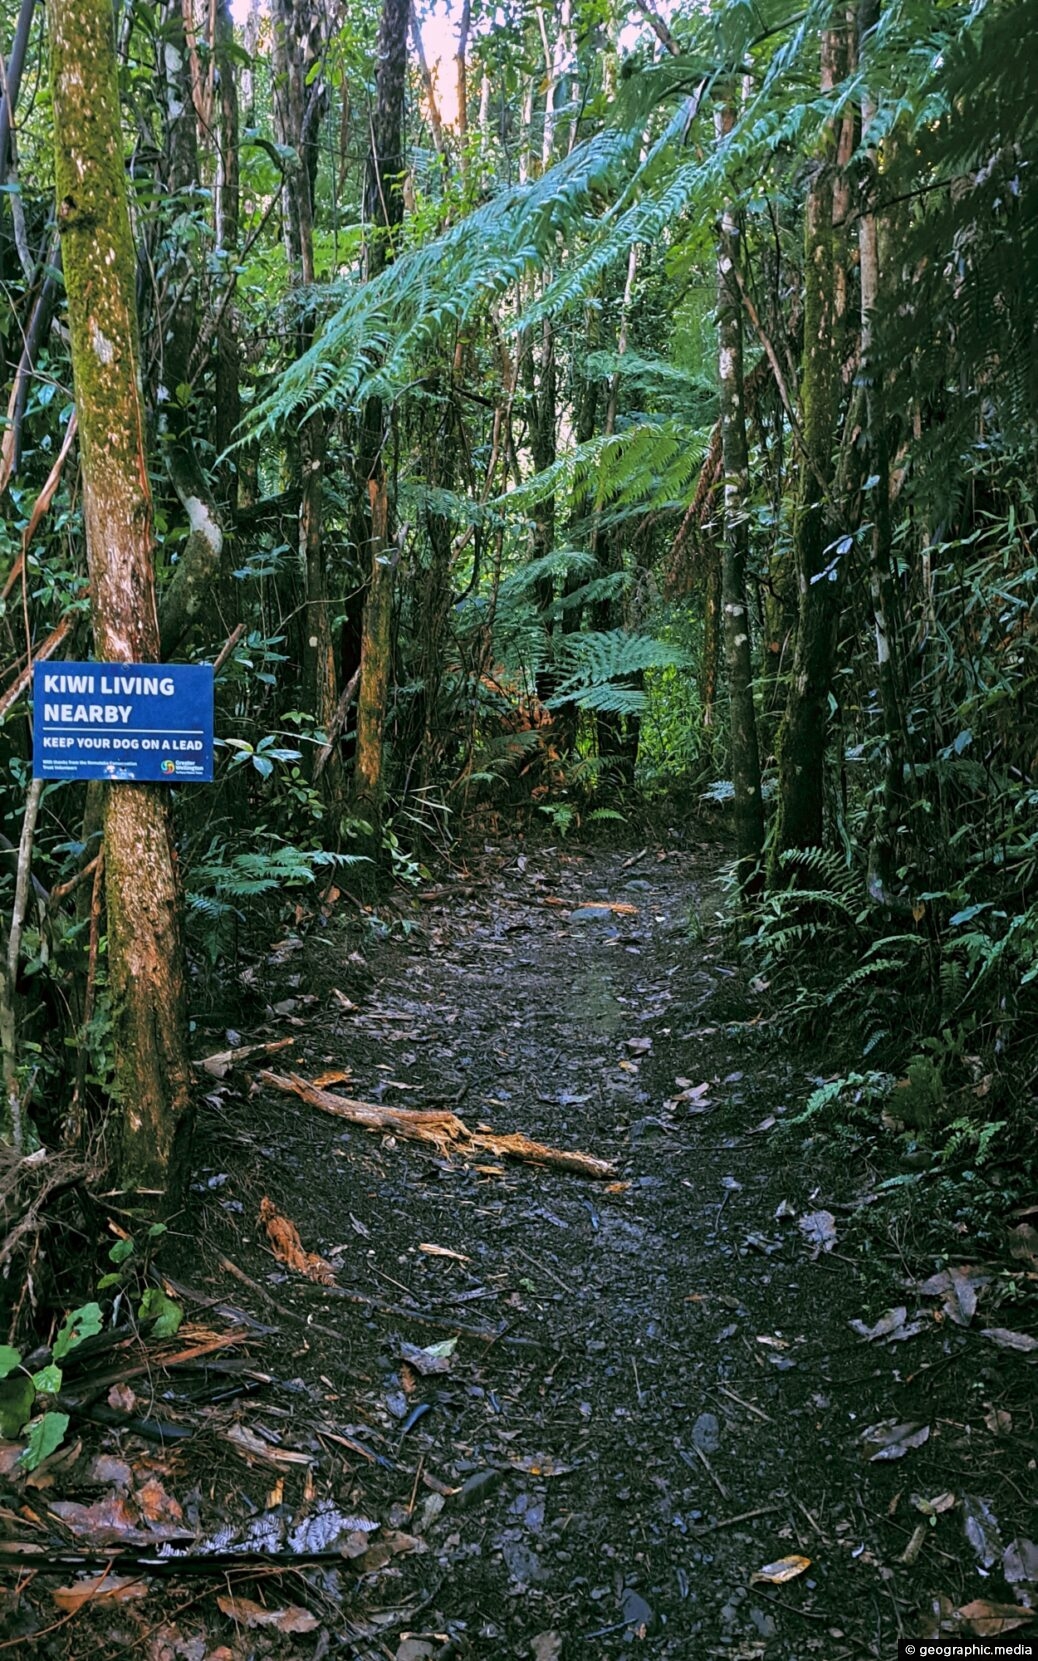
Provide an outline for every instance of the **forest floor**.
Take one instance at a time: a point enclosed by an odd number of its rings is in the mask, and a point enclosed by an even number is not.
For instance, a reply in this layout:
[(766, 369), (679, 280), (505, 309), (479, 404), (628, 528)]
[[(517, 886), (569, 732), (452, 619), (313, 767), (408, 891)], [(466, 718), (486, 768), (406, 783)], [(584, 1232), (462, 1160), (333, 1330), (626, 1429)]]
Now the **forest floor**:
[[(393, 1658), (724, 1657), (728, 1661), (894, 1661), (897, 1638), (1026, 1630), (1035, 1593), (1035, 1357), (1001, 1301), (1024, 1273), (962, 1250), (940, 1261), (914, 1258), (895, 1207), (871, 1198), (890, 1170), (782, 1132), (834, 1058), (786, 1049), (735, 965), (720, 925), (722, 852), (713, 841), (617, 851), (515, 841), (486, 846), (419, 896), (368, 920), (341, 900), (322, 927), (300, 926), (245, 973), (254, 1017), (233, 1034), (199, 1021), (198, 1054), (241, 1044), (242, 1065), (210, 1060), (190, 1212), (174, 1223), (157, 1265), (188, 1314), (180, 1333), (108, 1397), (120, 1412), (180, 1423), (184, 1437), (171, 1443), (83, 1425), (79, 1450), (11, 1504), (31, 1540), (63, 1527), (70, 1552), (173, 1541), (195, 1568), (156, 1576), (118, 1564), (91, 1599), (53, 1595), (76, 1576), (29, 1569), (7, 1620), (20, 1654), (90, 1659), (137, 1652), (153, 1661), (242, 1661), (253, 1656)], [(433, 1109), (613, 1162), (605, 1180), (476, 1153), (456, 1154), (345, 1124), (257, 1077), (264, 1066), (379, 1105)], [(294, 1270), (274, 1254), (292, 1245), (288, 1220), (313, 1258)], [(201, 1361), (176, 1358), (218, 1340), (228, 1346)], [(245, 1046), (289, 1040), (281, 1053), (245, 1055)]]

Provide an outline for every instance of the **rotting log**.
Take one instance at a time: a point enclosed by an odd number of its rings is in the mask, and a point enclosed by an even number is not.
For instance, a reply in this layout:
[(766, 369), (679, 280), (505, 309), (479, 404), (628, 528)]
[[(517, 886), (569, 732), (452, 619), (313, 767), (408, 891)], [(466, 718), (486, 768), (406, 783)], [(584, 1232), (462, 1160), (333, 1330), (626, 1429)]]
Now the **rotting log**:
[(369, 1130), (389, 1132), (400, 1137), (433, 1145), (442, 1155), (487, 1153), (528, 1163), (548, 1166), (599, 1180), (615, 1179), (616, 1169), (612, 1163), (580, 1151), (558, 1149), (529, 1139), (521, 1133), (497, 1134), (485, 1128), (472, 1130), (451, 1110), (414, 1110), (400, 1109), (340, 1096), (321, 1089), (294, 1074), (286, 1077), (264, 1069), (258, 1074), (260, 1081), (286, 1093), (294, 1094), (319, 1110)]

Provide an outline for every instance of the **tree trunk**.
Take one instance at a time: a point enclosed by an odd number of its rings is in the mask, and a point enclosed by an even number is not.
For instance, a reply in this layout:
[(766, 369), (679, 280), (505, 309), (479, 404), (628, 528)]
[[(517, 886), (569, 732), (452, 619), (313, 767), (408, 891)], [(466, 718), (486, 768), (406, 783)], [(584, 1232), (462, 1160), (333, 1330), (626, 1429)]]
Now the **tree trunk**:
[[(724, 490), (721, 596), (729, 698), (731, 768), (733, 781), (737, 879), (743, 895), (751, 889), (758, 875), (764, 840), (764, 822), (757, 727), (752, 685), (753, 671), (746, 575), (749, 546), (747, 509), (749, 490), (741, 301), (737, 275), (741, 268), (741, 232), (734, 212), (728, 203), (722, 213), (718, 257), (718, 319), (721, 440)], [(728, 106), (717, 114), (718, 138), (722, 142), (735, 123), (734, 111)]]
[[(862, 131), (865, 137), (866, 201), (858, 223), (862, 355), (866, 394), (866, 423), (870, 472), (875, 480), (869, 500), (872, 517), (869, 572), (876, 647), (876, 672), (883, 723), (883, 788), (869, 855), (869, 892), (878, 903), (885, 904), (891, 893), (896, 855), (896, 829), (904, 798), (904, 743), (897, 656), (894, 641), (895, 599), (891, 548), (889, 460), (881, 367), (872, 362), (874, 327), (880, 295), (880, 243), (875, 198), (878, 182), (878, 160), (874, 143), (866, 137), (876, 109), (872, 93), (863, 89), (861, 108)], [(879, 0), (864, 0), (859, 15), (859, 58), (866, 37), (879, 21)]]
[[(201, 614), (220, 569), (224, 540), (219, 512), (194, 446), (191, 410), (187, 399), (192, 351), (198, 335), (198, 283), (189, 248), (179, 244), (172, 224), (167, 226), (169, 243), (175, 249), (165, 289), (170, 309), (157, 319), (163, 346), (162, 380), (168, 395), (162, 408), (169, 441), (167, 451), (170, 480), (189, 522), (189, 534), (163, 598), (161, 621), (161, 649), (163, 657), (171, 656)], [(164, 181), (169, 219), (174, 220), (197, 187), (199, 173), (189, 47), (180, 0), (167, 0), (163, 17), (163, 59), (166, 114)]]
[[(238, 321), (232, 297), (240, 233), (239, 106), (233, 20), (229, 0), (218, 0), (215, 21), (215, 61), (219, 82), (218, 162), (215, 197), (215, 244), (220, 263), (221, 279), (213, 299), (219, 310), (216, 347), (216, 401), (214, 435), (217, 457), (223, 456), (231, 444), (241, 416)], [(237, 461), (232, 457), (223, 463), (222, 490), (233, 512), (237, 506)]]
[[(377, 851), (384, 792), (384, 743), (391, 654), (395, 555), (390, 522), (389, 494), (384, 455), (384, 413), (380, 401), (372, 399), (363, 412), (359, 470), (369, 505), (369, 574), (363, 621), (354, 790), (356, 809), (372, 828), (372, 852)], [(403, 220), (403, 127), (409, 0), (384, 0), (377, 45), (376, 100), (372, 121), (365, 195), (366, 218), (368, 223), (367, 274), (370, 280), (378, 276), (394, 256), (393, 236)]]
[[(95, 650), (103, 662), (155, 661), (160, 653), (152, 557), (152, 509), (145, 448), (135, 301), (135, 255), (128, 212), (111, 3), (103, 0), (49, 0), (57, 217), (61, 237), (82, 464), (84, 515), (90, 573)], [(114, 1092), (121, 1108), (120, 1134), (113, 1150), (116, 1183), (123, 1189), (162, 1194), (174, 1186), (190, 1117), (190, 1076), (186, 1050), (185, 991), (180, 898), (171, 832), (169, 794), (160, 786), (121, 783), (107, 786), (104, 838), (107, 881), (108, 971), (114, 1046)]]
[[(286, 171), (284, 187), (284, 238), (289, 269), (297, 291), (312, 287), (315, 281), (313, 200), (318, 158), (317, 137), (326, 94), (318, 70), (320, 32), (312, 7), (295, 5), (292, 0), (276, 0), (274, 11), (275, 124), (282, 143), (293, 148), (299, 160)], [(335, 722), (338, 699), (335, 647), (331, 627), (327, 558), (323, 535), (324, 457), (329, 424), (322, 413), (313, 413), (292, 444), (292, 463), (299, 480), (298, 561), (305, 594), (301, 645), (303, 700), (322, 732), (331, 733)], [(340, 748), (337, 743), (320, 775), (325, 798), (336, 812), (342, 804), (343, 780)], [(301, 355), (312, 342), (312, 323), (306, 319), (298, 324), (296, 346)]]
[[(794, 539), (798, 610), (798, 629), (787, 706), (778, 738), (779, 786), (778, 817), (774, 847), (775, 862), (784, 850), (820, 845), (823, 837), (824, 764), (841, 586), (839, 560), (832, 545), (839, 531), (833, 508), (834, 459), (845, 392), (842, 370), (848, 318), (848, 273), (850, 261), (844, 169), (853, 148), (853, 118), (832, 122), (808, 192), (805, 214), (804, 283), (804, 350), (801, 385), (800, 439), (802, 451)], [(831, 93), (849, 68), (851, 39), (845, 14), (821, 36), (821, 90)]]

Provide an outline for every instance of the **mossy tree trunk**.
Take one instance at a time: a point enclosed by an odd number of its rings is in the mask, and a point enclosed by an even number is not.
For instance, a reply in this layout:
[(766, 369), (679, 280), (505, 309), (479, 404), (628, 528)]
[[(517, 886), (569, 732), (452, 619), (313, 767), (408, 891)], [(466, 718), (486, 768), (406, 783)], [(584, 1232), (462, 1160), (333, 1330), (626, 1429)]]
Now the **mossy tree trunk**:
[[(800, 404), (800, 480), (794, 527), (794, 551), (798, 615), (796, 643), (786, 708), (777, 742), (779, 780), (773, 875), (781, 852), (822, 844), (823, 835), (824, 770), (839, 609), (844, 588), (837, 542), (841, 528), (834, 503), (835, 459), (846, 392), (844, 372), (848, 336), (851, 257), (846, 169), (854, 144), (854, 117), (832, 120), (809, 187), (805, 209), (804, 280), (804, 340)], [(836, 10), (831, 25), (821, 35), (821, 91), (830, 94), (850, 69), (853, 38), (853, 13)]]
[[(49, 0), (57, 220), (61, 237), (82, 463), (84, 515), (90, 573), (95, 651), (103, 662), (155, 661), (160, 653), (152, 553), (152, 508), (146, 456), (135, 303), (135, 259), (126, 192), (111, 0)], [(114, 1041), (114, 1091), (120, 1108), (119, 1135), (112, 1148), (115, 1179), (120, 1188), (160, 1196), (173, 1187), (190, 1117), (190, 1076), (186, 1048), (185, 986), (180, 897), (167, 791), (155, 785), (109, 784), (104, 817), (109, 979)]]
[[(377, 854), (384, 792), (384, 749), (392, 643), (394, 580), (397, 552), (392, 533), (388, 480), (385, 460), (386, 420), (381, 400), (369, 400), (361, 419), (361, 450), (358, 469), (368, 501), (368, 577), (362, 628), (361, 665), (358, 699), (354, 797), (357, 813), (372, 826), (370, 853)], [(394, 256), (394, 234), (403, 221), (403, 126), (410, 0), (384, 0), (377, 43), (376, 93), (365, 192), (365, 212), (369, 230), (366, 268), (369, 279), (379, 275)]]
[[(718, 250), (718, 330), (721, 439), (723, 477), (723, 542), (721, 562), (721, 602), (728, 683), (731, 765), (733, 786), (737, 876), (742, 893), (749, 891), (757, 880), (764, 843), (764, 821), (757, 723), (753, 692), (753, 669), (746, 573), (749, 550), (748, 517), (749, 475), (746, 424), (742, 317), (738, 277), (742, 257), (740, 226), (731, 205), (726, 203), (722, 216)], [(717, 115), (718, 138), (722, 143), (734, 125), (735, 111), (726, 106)]]

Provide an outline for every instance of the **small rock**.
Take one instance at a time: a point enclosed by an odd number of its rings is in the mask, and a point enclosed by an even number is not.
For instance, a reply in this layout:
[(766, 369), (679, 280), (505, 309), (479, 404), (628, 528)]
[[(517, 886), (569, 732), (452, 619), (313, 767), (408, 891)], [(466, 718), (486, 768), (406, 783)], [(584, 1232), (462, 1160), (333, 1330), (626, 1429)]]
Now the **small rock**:
[(477, 1471), (467, 1478), (455, 1498), (455, 1507), (463, 1509), (478, 1502), (489, 1495), (503, 1481), (504, 1471), (492, 1468)]
[(768, 1613), (755, 1605), (750, 1605), (748, 1612), (749, 1617), (758, 1634), (763, 1638), (770, 1639), (774, 1637), (777, 1630), (775, 1621)]
[(501, 1548), (503, 1559), (512, 1580), (524, 1586), (529, 1586), (545, 1580), (548, 1576), (536, 1554), (520, 1540), (511, 1538), (503, 1540)]
[(704, 1412), (696, 1420), (692, 1430), (692, 1441), (699, 1450), (708, 1455), (717, 1451), (720, 1445), (720, 1426), (718, 1418), (710, 1412)]
[(624, 1623), (639, 1629), (644, 1628), (646, 1632), (651, 1630), (656, 1621), (655, 1611), (632, 1587), (626, 1587), (622, 1595), (621, 1610)]

